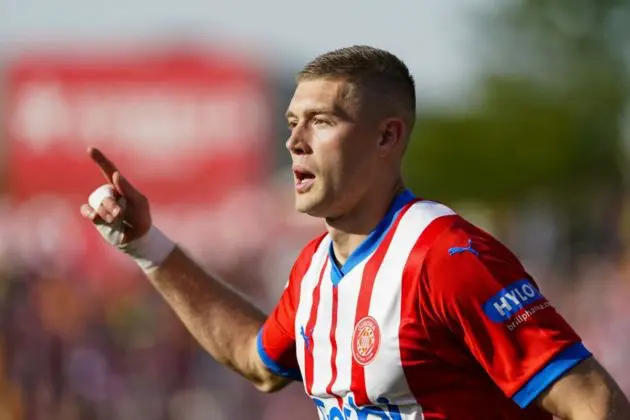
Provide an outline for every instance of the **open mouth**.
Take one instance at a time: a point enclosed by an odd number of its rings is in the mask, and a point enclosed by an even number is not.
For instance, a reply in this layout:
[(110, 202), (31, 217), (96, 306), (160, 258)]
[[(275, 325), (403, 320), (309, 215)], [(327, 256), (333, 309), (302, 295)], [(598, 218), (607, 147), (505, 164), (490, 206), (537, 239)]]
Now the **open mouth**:
[(296, 179), (298, 183), (314, 179), (315, 175), (307, 171), (303, 170), (294, 170), (294, 174)]
[(306, 191), (313, 184), (316, 177), (313, 173), (303, 168), (299, 167), (294, 167), (293, 172), (295, 179), (295, 184), (298, 191)]

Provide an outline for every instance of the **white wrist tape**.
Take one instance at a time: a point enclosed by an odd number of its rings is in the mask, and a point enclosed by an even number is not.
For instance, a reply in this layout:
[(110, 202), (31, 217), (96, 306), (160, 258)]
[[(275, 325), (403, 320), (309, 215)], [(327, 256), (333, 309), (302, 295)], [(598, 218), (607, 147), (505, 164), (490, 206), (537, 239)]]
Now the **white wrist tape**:
[[(104, 221), (99, 219), (94, 225), (104, 239), (110, 244), (131, 257), (145, 273), (150, 273), (160, 266), (175, 248), (175, 243), (171, 240), (155, 226), (151, 227), (148, 232), (141, 237), (131, 241), (128, 243), (124, 243), (124, 231), (125, 227), (122, 217), (118, 217), (113, 223), (109, 224)], [(114, 188), (110, 185), (103, 185), (95, 190), (88, 198), (88, 204), (95, 210), (99, 208), (105, 198), (114, 198)], [(124, 215), (126, 204), (124, 197), (120, 197), (117, 201)]]
[[(99, 218), (95, 223), (96, 228), (104, 239), (113, 246), (118, 247), (121, 245), (124, 239), (124, 228), (123, 219), (119, 217), (111, 223), (107, 223), (103, 220)], [(91, 193), (88, 199), (88, 203), (91, 208), (95, 210), (98, 210), (102, 203), (107, 198), (115, 199), (114, 190), (113, 186), (107, 184), (101, 186)], [(119, 197), (116, 201), (124, 215), (126, 207), (126, 202), (124, 197)]]
[(155, 226), (151, 226), (148, 232), (141, 237), (126, 244), (120, 245), (119, 249), (133, 258), (140, 268), (146, 273), (150, 273), (159, 267), (173, 251), (177, 245), (171, 240), (161, 231)]

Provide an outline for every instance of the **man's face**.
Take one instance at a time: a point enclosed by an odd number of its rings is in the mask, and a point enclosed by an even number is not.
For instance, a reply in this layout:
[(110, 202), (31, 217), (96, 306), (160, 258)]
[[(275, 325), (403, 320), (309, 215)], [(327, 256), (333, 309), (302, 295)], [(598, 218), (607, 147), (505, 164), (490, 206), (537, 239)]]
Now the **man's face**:
[(286, 146), (292, 156), (297, 210), (316, 217), (335, 218), (352, 209), (368, 190), (377, 172), (378, 164), (377, 146), (379, 139), (378, 121), (373, 120), (349, 83), (343, 80), (314, 79), (301, 81), (298, 85), (288, 108), (287, 117), (290, 133)]

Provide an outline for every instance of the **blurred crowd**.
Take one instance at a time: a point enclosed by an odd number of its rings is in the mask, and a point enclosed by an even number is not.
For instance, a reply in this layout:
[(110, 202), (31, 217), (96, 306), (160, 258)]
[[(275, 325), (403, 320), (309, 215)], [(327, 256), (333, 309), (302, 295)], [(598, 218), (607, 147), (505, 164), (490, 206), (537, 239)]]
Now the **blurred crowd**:
[[(0, 284), (0, 420), (88, 420), (253, 419), (316, 418), (316, 409), (304, 395), (301, 384), (295, 384), (279, 393), (271, 395), (260, 394), (244, 379), (214, 362), (192, 339), (168, 307), (137, 271), (123, 271), (97, 276), (76, 268), (45, 262), (39, 265), (17, 259), (4, 260), (1, 267)], [(630, 262), (601, 257), (580, 259), (573, 278), (564, 278), (559, 274), (543, 274), (538, 280), (545, 293), (584, 338), (588, 346), (614, 374), (626, 391), (630, 393), (630, 365), (623, 350), (630, 347), (630, 318), (626, 302), (630, 291)], [(292, 260), (308, 237), (320, 229), (319, 224), (307, 223), (302, 226), (284, 227), (287, 236), (277, 236), (265, 246), (249, 252), (221, 267), (219, 274), (267, 311), (272, 308), (281, 292)]]
[(81, 284), (82, 278), (69, 273), (65, 276), (20, 271), (5, 272), (2, 280), (0, 386), (0, 419), (182, 419), (281, 418), (273, 414), (275, 409), (289, 410), (293, 407), (307, 416), (312, 410), (300, 408), (305, 399), (299, 389), (277, 395), (265, 402), (246, 381), (217, 364), (195, 344), (167, 307), (145, 283), (138, 281), (129, 289), (115, 296), (107, 296), (89, 291)]
[[(54, 257), (67, 258), (62, 251), (55, 253), (37, 252), (34, 242), (21, 249), (23, 254), (31, 247), (31, 256), (14, 252), (5, 244), (0, 261), (0, 420), (81, 420), (114, 419), (121, 420), (214, 419), (269, 419), (288, 418), (288, 413), (299, 413), (304, 419), (316, 418), (314, 406), (305, 397), (300, 383), (272, 396), (261, 395), (244, 379), (215, 362), (191, 337), (169, 308), (135, 267), (113, 263), (106, 257), (115, 255), (115, 250), (106, 250), (102, 258), (112, 264), (111, 269), (101, 266), (95, 271), (73, 263), (56, 261)], [(271, 247), (239, 247), (237, 239), (222, 241), (222, 248), (215, 246), (214, 258), (200, 260), (219, 270), (220, 275), (264, 310), (269, 311), (283, 290), (292, 261), (299, 251), (299, 242), (319, 228), (312, 224), (290, 227), (290, 218), (279, 217), (287, 237), (277, 236)], [(98, 234), (90, 229), (89, 237), (99, 241)], [(302, 235), (294, 235), (294, 227), (304, 231)], [(239, 222), (235, 213), (232, 222)], [(40, 230), (41, 239), (47, 235)]]

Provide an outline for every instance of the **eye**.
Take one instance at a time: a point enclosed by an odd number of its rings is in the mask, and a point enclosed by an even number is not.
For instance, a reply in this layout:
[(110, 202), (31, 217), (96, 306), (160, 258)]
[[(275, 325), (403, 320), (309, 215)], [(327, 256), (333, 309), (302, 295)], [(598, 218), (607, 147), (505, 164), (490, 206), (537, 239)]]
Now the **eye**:
[(329, 126), (331, 125), (330, 121), (324, 118), (318, 117), (313, 119), (313, 125), (318, 126)]
[(291, 131), (297, 126), (297, 121), (293, 120), (291, 120), (287, 122), (288, 130)]

